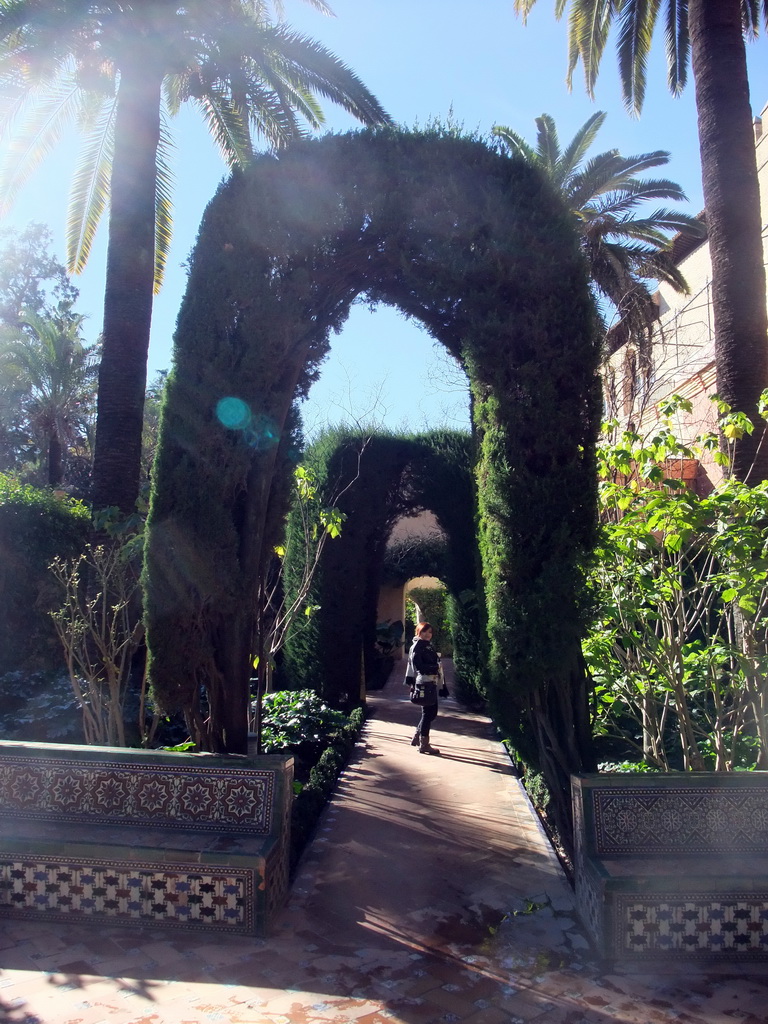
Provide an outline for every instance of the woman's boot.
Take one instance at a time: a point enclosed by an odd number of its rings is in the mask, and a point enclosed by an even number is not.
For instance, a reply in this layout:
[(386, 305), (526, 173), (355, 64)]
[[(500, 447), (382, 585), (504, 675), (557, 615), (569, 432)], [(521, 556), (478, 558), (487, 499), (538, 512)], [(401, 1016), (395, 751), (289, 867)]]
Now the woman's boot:
[(422, 753), (436, 755), (440, 755), (440, 750), (431, 746), (428, 738), (422, 737), (421, 736), (419, 746), (419, 752)]
[(416, 731), (412, 740), (411, 743), (412, 746), (418, 746), (420, 742), (420, 735), (418, 731)]

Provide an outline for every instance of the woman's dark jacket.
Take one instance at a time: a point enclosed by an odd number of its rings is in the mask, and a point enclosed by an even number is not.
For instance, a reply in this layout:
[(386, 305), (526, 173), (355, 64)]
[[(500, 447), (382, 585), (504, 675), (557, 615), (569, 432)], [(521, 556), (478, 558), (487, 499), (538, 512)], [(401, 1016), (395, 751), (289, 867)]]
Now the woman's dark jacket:
[(425, 705), (429, 706), (438, 703), (438, 679), (439, 663), (437, 654), (430, 641), (415, 637), (409, 655), (407, 672), (405, 682), (411, 685), (417, 683), (424, 683)]

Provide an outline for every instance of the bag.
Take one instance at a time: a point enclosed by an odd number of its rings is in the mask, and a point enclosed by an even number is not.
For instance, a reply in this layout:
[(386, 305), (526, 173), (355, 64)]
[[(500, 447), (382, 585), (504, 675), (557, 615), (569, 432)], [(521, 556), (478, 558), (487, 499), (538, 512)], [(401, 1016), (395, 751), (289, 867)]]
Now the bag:
[(425, 702), (425, 684), (416, 683), (412, 685), (410, 693), (410, 700), (412, 704), (423, 706)]
[(443, 684), (439, 691), (439, 696), (442, 698), (448, 698), (450, 695), (447, 687), (443, 682)]

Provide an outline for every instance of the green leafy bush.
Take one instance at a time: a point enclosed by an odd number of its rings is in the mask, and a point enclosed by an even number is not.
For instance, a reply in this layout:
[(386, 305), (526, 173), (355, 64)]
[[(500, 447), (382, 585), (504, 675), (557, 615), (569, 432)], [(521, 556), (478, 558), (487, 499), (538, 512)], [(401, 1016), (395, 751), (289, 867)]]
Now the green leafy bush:
[(598, 768), (600, 772), (611, 773), (652, 773), (660, 771), (644, 762), (624, 761), (621, 762), (604, 762), (599, 764)]
[(453, 657), (453, 650), (447, 604), (448, 594), (445, 586), (435, 587), (414, 588), (409, 591), (407, 609), (409, 617), (415, 621), (416, 615), (416, 605), (420, 610), (423, 621), (430, 621), (433, 628), (432, 644), (435, 650), (447, 657)]
[(321, 813), (331, 795), (340, 774), (349, 760), (364, 722), (364, 708), (356, 708), (347, 716), (341, 716), (346, 720), (341, 729), (331, 737), (331, 741), (309, 773), (309, 780), (301, 788), (294, 799), (291, 822), (291, 847), (290, 858), (291, 872), (295, 871), (304, 848), (314, 832)]
[[(595, 683), (595, 725), (603, 760), (642, 762), (661, 770), (727, 771), (768, 767), (768, 681), (768, 545), (764, 523), (768, 520), (768, 482), (751, 487), (729, 477), (704, 497), (682, 483), (682, 467), (710, 452), (715, 462), (727, 462), (729, 454), (714, 431), (685, 446), (676, 439), (671, 416), (678, 410), (691, 411), (690, 403), (673, 395), (662, 410), (664, 416), (650, 438), (628, 431), (600, 447), (602, 529), (592, 571), (593, 619), (582, 648)], [(720, 431), (730, 443), (753, 426), (718, 401)]]
[(523, 780), (524, 786), (533, 805), (541, 811), (545, 811), (551, 799), (550, 793), (545, 780), (542, 774), (535, 771), (529, 770), (524, 773)]
[(48, 567), (56, 556), (67, 559), (77, 556), (85, 544), (89, 528), (89, 512), (83, 503), (20, 483), (11, 476), (0, 474), (0, 673), (23, 669), (52, 669), (64, 662), (61, 648), (49, 612), (58, 604), (59, 596)]
[(285, 690), (267, 694), (263, 697), (262, 718), (262, 748), (265, 753), (282, 752), (306, 743), (316, 744), (326, 741), (345, 727), (349, 720), (346, 715), (327, 706), (316, 693), (310, 690), (292, 691)]

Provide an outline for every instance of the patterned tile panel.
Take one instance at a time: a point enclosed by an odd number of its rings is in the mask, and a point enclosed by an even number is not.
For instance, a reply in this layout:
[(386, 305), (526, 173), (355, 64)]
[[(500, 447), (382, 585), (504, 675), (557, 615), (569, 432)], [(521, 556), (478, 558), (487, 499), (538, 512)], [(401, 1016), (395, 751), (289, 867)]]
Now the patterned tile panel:
[(599, 883), (594, 877), (591, 871), (582, 869), (576, 873), (575, 880), (576, 897), (579, 916), (587, 932), (593, 941), (600, 945), (603, 940), (603, 895), (602, 888)]
[(768, 847), (768, 787), (733, 790), (721, 788), (666, 788), (662, 790), (635, 788), (592, 790), (597, 855), (631, 854), (714, 853), (721, 851), (763, 853)]
[(239, 933), (252, 933), (254, 922), (254, 887), (252, 870), (229, 869), (225, 872), (201, 868), (195, 865), (175, 865), (172, 871), (159, 864), (137, 865), (83, 858), (76, 863), (41, 861), (33, 858), (24, 859), (0, 853), (0, 915), (28, 918), (40, 914), (49, 919), (108, 919), (115, 924), (158, 924), (181, 927), (204, 927)]
[(147, 764), (138, 768), (135, 763), (80, 761), (73, 759), (38, 759), (16, 755), (4, 755), (0, 761), (0, 813), (45, 821), (63, 821), (74, 823), (134, 824), (213, 831), (226, 831), (250, 834), (270, 834), (275, 773), (240, 767), (231, 769), (218, 766), (213, 770), (187, 765)]
[(738, 894), (721, 897), (711, 894), (686, 894), (680, 897), (663, 898), (644, 894), (624, 894), (616, 896), (614, 948), (619, 955), (650, 956), (676, 953), (687, 957), (704, 956), (710, 957), (715, 954), (742, 955), (746, 958), (768, 958), (768, 892)]

